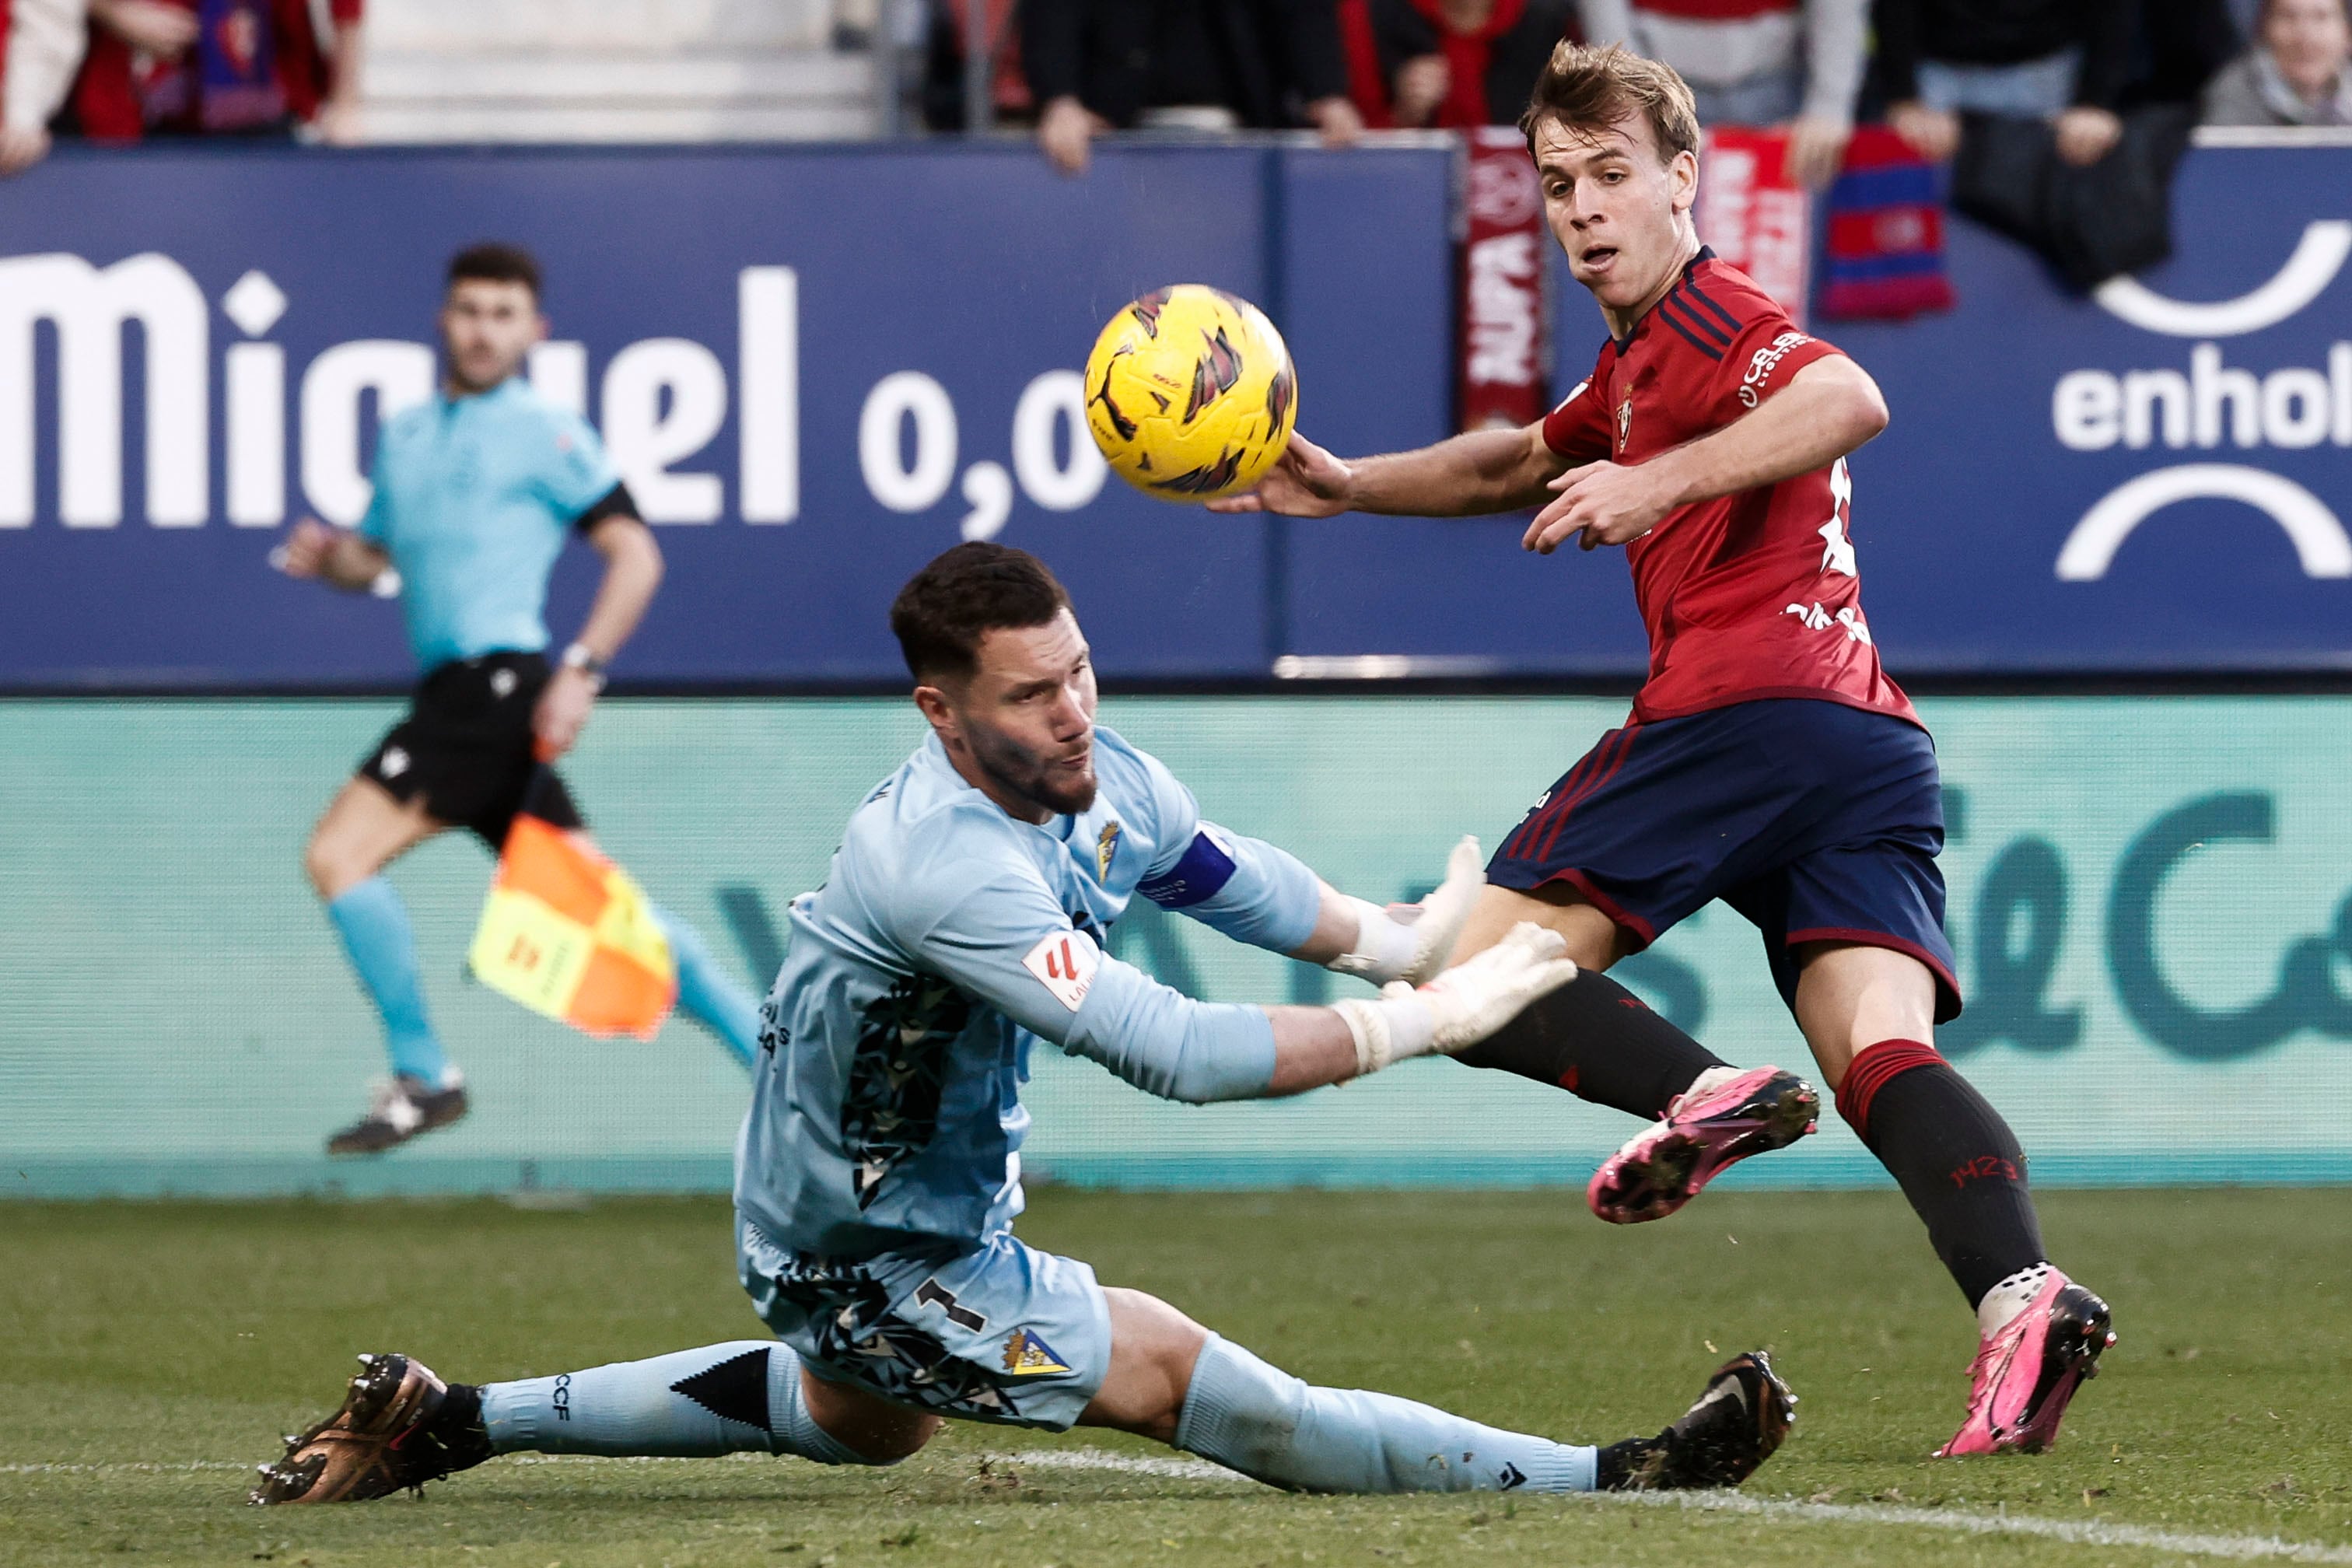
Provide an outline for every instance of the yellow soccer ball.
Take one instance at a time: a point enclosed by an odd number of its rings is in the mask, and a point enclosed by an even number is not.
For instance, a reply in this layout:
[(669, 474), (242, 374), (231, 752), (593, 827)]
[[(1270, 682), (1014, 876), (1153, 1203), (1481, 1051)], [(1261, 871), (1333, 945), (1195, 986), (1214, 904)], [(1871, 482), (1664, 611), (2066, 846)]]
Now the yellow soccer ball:
[(1195, 502), (1250, 490), (1282, 454), (1293, 431), (1297, 411), (1297, 376), (1282, 338), (1262, 310), (1232, 294), (1201, 285), (1180, 285), (1155, 290), (1119, 310), (1098, 337), (1086, 364), (1086, 419), (1110, 468), (1144, 493), (1172, 501)]

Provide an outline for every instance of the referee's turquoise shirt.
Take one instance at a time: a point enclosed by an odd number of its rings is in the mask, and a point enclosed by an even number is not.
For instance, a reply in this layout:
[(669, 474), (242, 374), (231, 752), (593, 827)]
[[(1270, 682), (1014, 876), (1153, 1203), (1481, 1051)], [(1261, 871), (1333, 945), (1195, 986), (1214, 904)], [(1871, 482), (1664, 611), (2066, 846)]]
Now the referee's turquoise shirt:
[(373, 474), (373, 496), (357, 531), (386, 551), (402, 581), (402, 603), (408, 642), (422, 669), (501, 650), (541, 652), (550, 641), (542, 612), (549, 576), (575, 521), (620, 482), (597, 435), (583, 417), (549, 401), (517, 376), (485, 393), (455, 398), (442, 395), (393, 416), (382, 426)]

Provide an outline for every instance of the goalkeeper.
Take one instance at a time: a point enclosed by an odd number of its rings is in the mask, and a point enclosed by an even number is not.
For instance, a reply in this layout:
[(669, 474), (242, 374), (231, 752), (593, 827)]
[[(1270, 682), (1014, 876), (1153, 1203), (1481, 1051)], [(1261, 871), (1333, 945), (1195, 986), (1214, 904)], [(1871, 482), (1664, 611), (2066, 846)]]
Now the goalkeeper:
[[(1326, 1492), (1662, 1488), (1738, 1484), (1773, 1451), (1787, 1428), (1791, 1400), (1759, 1352), (1733, 1359), (1690, 1412), (1661, 1434), (1596, 1449), (1495, 1429), (1388, 1394), (1308, 1387), (1139, 1290), (1103, 1288), (1086, 1263), (1034, 1251), (1014, 1237), (1027, 1053), (1041, 1038), (1167, 1099), (1204, 1101), (1290, 1095), (1478, 1041), (1575, 973), (1557, 935), (1529, 923), (1456, 968), (1444, 969), (1482, 879), (1475, 842), (1456, 847), (1443, 886), (1419, 907), (1382, 909), (1337, 894), (1287, 853), (1201, 822), (1192, 795), (1159, 763), (1094, 723), (1096, 689), (1087, 647), (1061, 587), (1035, 558), (997, 543), (964, 543), (932, 562), (901, 592), (891, 615), (932, 734), (853, 815), (824, 888), (793, 902), (789, 955), (767, 1004), (753, 1101), (738, 1148), (739, 1276), (775, 1335), (550, 1377), (449, 1385), (408, 1356), (367, 1356), (342, 1407), (265, 1467), (256, 1502), (350, 1500), (383, 1495), (510, 1451), (687, 1456), (766, 1449), (830, 1464), (891, 1464), (917, 1451), (949, 1416), (1056, 1430), (1085, 1424), (1142, 1433), (1283, 1488)], [(1101, 951), (1102, 932), (1138, 895), (1252, 943), (1386, 984), (1381, 994), (1320, 1007), (1212, 1005), (1185, 998)]]

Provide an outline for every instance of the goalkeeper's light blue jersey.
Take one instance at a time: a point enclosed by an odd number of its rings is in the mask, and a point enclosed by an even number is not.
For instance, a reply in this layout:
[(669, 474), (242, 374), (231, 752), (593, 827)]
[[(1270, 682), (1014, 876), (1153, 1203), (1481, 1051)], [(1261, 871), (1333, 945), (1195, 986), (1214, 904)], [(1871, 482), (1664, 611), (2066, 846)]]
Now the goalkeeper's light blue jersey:
[(782, 1248), (830, 1258), (863, 1258), (887, 1251), (962, 1249), (1006, 1229), (1022, 1207), (1018, 1152), (1029, 1121), (1019, 1097), (1033, 1039), (1090, 1058), (1153, 1094), (1194, 1101), (1265, 1093), (1275, 1064), (1271, 1023), (1262, 1008), (1192, 1001), (1101, 951), (1102, 936), (1139, 893), (1252, 943), (1286, 952), (1305, 945), (1319, 913), (1319, 882), (1286, 853), (1202, 823), (1192, 795), (1158, 761), (1101, 727), (1094, 733), (1098, 796), (1089, 811), (1036, 826), (1013, 818), (958, 774), (935, 735), (855, 811), (824, 886), (793, 901), (789, 953), (763, 1010), (763, 1051), (737, 1155), (738, 1211)]

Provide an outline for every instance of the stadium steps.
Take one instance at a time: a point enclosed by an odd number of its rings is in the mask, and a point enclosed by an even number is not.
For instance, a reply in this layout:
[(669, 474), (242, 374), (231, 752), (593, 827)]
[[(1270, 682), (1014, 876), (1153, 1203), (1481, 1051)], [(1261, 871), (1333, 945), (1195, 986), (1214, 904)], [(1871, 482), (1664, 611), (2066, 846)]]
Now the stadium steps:
[(367, 63), (364, 115), (369, 141), (390, 142), (689, 142), (856, 138), (874, 135), (876, 116), (871, 63), (863, 56), (804, 49), (761, 58), (582, 54), (507, 58), (379, 53)]
[(402, 5), (372, 8), (363, 79), (364, 116), (369, 141), (387, 142), (644, 142), (857, 138), (875, 134), (874, 76), (868, 58), (827, 47), (837, 25), (856, 22), (862, 0), (408, 0)]

